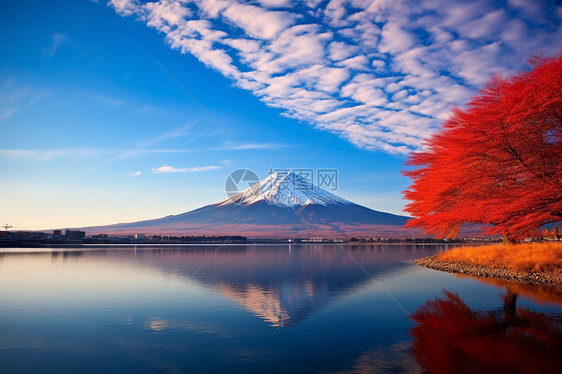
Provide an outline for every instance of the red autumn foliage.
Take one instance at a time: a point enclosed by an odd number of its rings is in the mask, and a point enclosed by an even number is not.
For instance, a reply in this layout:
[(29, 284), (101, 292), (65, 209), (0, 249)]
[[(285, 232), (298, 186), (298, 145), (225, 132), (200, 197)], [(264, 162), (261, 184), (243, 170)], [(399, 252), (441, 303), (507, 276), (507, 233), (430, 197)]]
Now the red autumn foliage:
[[(412, 353), (425, 372), (431, 373), (559, 373), (562, 369), (560, 354), (562, 347), (562, 321), (559, 316), (553, 316), (520, 308), (515, 309), (515, 298), (509, 300), (502, 316), (494, 312), (481, 312), (470, 309), (455, 293), (445, 292), (445, 298), (431, 300), (418, 309), (412, 318), (417, 324), (411, 331), (413, 342)], [(513, 315), (509, 310), (510, 305), (513, 309)]]
[(495, 77), (471, 100), (466, 109), (455, 108), (450, 119), (445, 123), (442, 132), (431, 137), (427, 142), (427, 150), (412, 154), (406, 163), (417, 168), (403, 173), (412, 179), (413, 183), (404, 193), (405, 198), (412, 201), (405, 209), (416, 218), (408, 222), (408, 227), (421, 227), (440, 237), (455, 237), (462, 223), (478, 223), (491, 225), (486, 230), (486, 234), (505, 234), (514, 238), (533, 236), (541, 225), (562, 221), (562, 56), (557, 58), (535, 58), (532, 62), (534, 69), (509, 78)]

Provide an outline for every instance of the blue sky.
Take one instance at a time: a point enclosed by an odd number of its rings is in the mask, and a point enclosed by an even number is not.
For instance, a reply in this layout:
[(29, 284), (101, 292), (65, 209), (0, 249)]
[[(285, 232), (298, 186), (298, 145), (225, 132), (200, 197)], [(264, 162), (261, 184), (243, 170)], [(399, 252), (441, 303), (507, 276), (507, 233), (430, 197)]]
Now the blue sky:
[[(264, 178), (270, 168), (334, 168), (339, 170), (339, 195), (377, 210), (400, 213), (405, 203), (399, 194), (410, 182), (399, 175), (408, 152), (422, 148), (424, 138), (438, 130), (453, 105), (463, 105), (493, 73), (508, 74), (526, 67), (526, 59), (540, 52), (556, 54), (562, 44), (562, 8), (549, 1), (426, 1), (421, 4), (405, 1), (312, 1), (266, 0), (241, 3), (229, 0), (143, 2), (118, 0), (110, 1), (5, 1), (0, 4), (0, 192), (2, 196), (0, 220), (22, 229), (69, 227), (146, 219), (183, 212), (226, 198), (224, 183), (231, 170), (248, 167)], [(176, 84), (178, 83), (196, 99), (200, 106)]]

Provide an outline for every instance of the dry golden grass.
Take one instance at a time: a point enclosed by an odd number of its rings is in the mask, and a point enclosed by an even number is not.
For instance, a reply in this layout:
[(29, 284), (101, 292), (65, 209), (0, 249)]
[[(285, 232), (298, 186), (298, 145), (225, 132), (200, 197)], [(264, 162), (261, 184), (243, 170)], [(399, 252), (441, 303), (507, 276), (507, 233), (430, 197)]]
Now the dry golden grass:
[(483, 265), (496, 268), (506, 268), (522, 272), (562, 272), (562, 243), (558, 242), (552, 242), (548, 243), (528, 243), (504, 246), (505, 245), (490, 245), (474, 247), (459, 247), (437, 255), (437, 260), (465, 263), (473, 265)]

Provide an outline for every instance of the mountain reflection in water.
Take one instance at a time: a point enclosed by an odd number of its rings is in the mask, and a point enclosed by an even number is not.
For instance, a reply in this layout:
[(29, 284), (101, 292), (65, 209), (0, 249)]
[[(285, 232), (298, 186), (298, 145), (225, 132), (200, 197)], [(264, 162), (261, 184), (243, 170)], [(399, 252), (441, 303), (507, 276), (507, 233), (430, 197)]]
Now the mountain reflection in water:
[[(144, 261), (163, 270), (184, 276), (229, 298), (273, 326), (281, 327), (290, 325), (307, 318), (311, 314), (370, 283), (377, 281), (373, 278), (383, 279), (408, 266), (403, 260), (406, 253), (422, 256), (427, 252), (422, 248), (415, 246), (344, 246), (308, 245), (306, 246), (260, 247), (244, 246), (209, 249), (205, 251), (192, 250), (187, 257), (185, 251), (172, 248), (155, 251), (145, 251), (142, 256)], [(345, 251), (350, 253), (373, 277), (363, 272)], [(206, 262), (203, 268), (196, 267), (212, 256), (212, 260)], [(212, 252), (216, 249), (220, 249), (220, 254)], [(434, 247), (427, 247), (431, 252)]]

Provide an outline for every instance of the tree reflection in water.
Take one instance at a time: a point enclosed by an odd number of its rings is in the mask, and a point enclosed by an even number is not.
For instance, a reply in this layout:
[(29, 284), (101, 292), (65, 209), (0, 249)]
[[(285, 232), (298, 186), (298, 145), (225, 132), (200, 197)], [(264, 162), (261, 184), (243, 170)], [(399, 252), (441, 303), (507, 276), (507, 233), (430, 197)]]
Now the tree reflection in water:
[(555, 315), (553, 316), (523, 308), (516, 308), (517, 294), (508, 287), (503, 310), (483, 312), (471, 310), (456, 293), (445, 292), (444, 297), (428, 301), (416, 311), (412, 318), (418, 324), (410, 330), (413, 340), (412, 353), (424, 371), (432, 373), (499, 373), (503, 372), (516, 373), (562, 373), (562, 317)]

